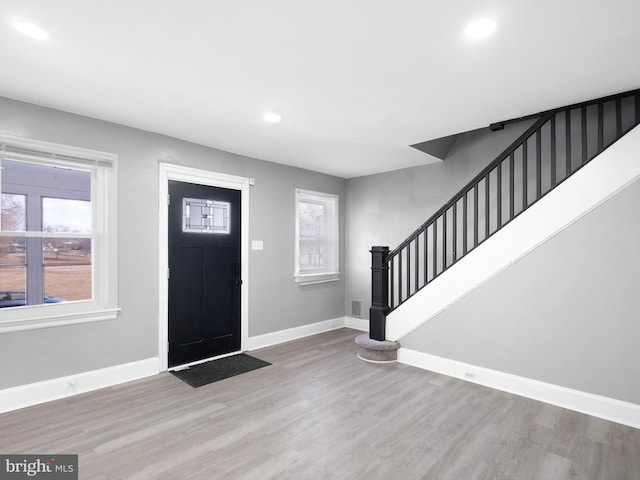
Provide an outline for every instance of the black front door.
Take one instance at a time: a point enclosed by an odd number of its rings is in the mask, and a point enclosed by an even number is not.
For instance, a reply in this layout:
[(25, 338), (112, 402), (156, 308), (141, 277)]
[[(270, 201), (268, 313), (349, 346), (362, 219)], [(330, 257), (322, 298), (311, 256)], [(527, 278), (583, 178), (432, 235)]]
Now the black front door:
[(216, 187), (173, 181), (169, 181), (169, 279), (168, 295), (169, 353), (168, 363), (170, 367), (240, 350), (241, 343), (240, 318), (241, 272), (240, 258), (241, 232), (240, 191)]

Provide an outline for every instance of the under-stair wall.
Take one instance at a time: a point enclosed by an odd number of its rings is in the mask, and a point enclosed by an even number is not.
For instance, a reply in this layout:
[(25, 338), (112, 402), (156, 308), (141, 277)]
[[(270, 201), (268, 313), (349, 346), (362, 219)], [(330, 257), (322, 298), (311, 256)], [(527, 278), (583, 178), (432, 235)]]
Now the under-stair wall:
[[(640, 251), (638, 247), (640, 240), (640, 180), (636, 180), (625, 188), (437, 315), (433, 319), (402, 339), (401, 359), (428, 369), (522, 394), (547, 401), (640, 427), (640, 350), (637, 345), (640, 338)], [(636, 135), (635, 161), (640, 164), (640, 135)], [(622, 409), (620, 415), (610, 414), (611, 407)], [(606, 397), (635, 405), (606, 401)], [(573, 391), (585, 392), (589, 395), (578, 395)]]

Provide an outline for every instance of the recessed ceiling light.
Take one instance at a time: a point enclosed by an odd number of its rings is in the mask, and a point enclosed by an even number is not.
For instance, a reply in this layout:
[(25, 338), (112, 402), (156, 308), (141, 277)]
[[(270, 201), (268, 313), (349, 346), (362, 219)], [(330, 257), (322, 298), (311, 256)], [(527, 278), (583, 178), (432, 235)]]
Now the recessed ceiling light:
[(20, 32), (24, 35), (33, 38), (37, 39), (44, 40), (49, 38), (49, 34), (44, 30), (38, 26), (32, 23), (27, 22), (18, 21), (14, 23), (14, 27)]
[(488, 37), (495, 32), (497, 27), (497, 23), (494, 19), (490, 18), (482, 18), (472, 22), (467, 26), (465, 30), (465, 34), (469, 39), (474, 40), (478, 40), (483, 39)]
[(264, 115), (264, 120), (265, 122), (274, 124), (279, 123), (282, 121), (282, 117), (280, 114), (273, 112), (269, 112)]

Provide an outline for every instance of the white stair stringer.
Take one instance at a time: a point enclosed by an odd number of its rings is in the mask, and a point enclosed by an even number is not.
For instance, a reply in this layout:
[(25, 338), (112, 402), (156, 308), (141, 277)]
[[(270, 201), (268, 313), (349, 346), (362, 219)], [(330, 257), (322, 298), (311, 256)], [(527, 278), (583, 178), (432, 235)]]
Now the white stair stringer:
[(445, 310), (498, 273), (564, 229), (615, 194), (640, 176), (640, 125), (636, 127), (524, 212), (442, 274), (436, 279), (387, 316), (386, 327), (386, 340), (398, 341)]

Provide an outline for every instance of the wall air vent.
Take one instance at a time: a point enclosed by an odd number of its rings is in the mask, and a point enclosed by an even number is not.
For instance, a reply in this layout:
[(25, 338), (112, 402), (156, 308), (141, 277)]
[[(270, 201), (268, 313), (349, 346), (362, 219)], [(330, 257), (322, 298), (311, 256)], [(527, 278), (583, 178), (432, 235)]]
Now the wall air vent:
[(362, 305), (362, 301), (360, 300), (355, 300), (355, 299), (351, 301), (351, 316), (353, 317), (362, 318), (361, 310)]

